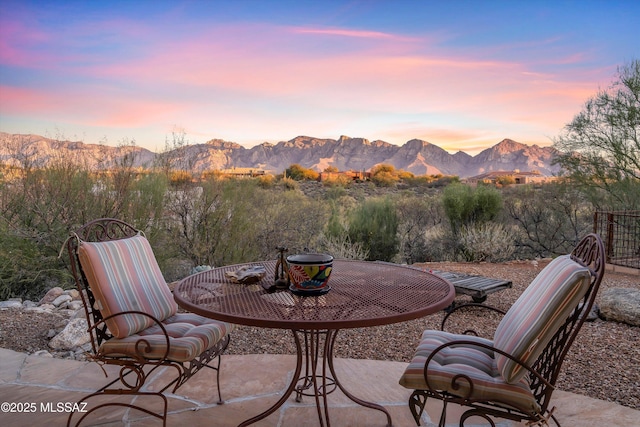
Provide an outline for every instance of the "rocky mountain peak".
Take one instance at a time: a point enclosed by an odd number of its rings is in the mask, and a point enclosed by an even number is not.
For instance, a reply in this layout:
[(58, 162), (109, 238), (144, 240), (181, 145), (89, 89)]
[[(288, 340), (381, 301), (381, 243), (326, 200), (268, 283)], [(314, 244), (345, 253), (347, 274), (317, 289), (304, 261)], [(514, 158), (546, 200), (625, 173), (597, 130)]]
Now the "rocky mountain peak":
[(346, 136), (342, 135), (338, 140), (338, 144), (344, 145), (348, 145), (352, 146), (356, 145), (363, 146), (371, 146), (371, 145), (370, 141), (364, 138), (353, 138)]
[(405, 145), (408, 149), (413, 150), (421, 150), (425, 147), (429, 146), (430, 144), (429, 142), (419, 139), (413, 139), (408, 141), (407, 141)]
[(524, 144), (519, 143), (510, 139), (504, 139), (494, 146), (489, 149), (502, 154), (511, 153), (526, 149), (528, 146)]
[(214, 139), (207, 141), (206, 144), (210, 149), (218, 149), (229, 150), (245, 148), (239, 144), (232, 142), (227, 141), (220, 139)]

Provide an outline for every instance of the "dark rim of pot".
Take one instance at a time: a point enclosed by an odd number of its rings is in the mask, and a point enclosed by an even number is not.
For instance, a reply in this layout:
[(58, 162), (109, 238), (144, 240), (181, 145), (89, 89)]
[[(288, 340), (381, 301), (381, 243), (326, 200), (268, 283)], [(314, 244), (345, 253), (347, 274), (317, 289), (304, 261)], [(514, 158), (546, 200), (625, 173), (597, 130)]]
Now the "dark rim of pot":
[(304, 253), (302, 254), (296, 254), (287, 256), (287, 262), (298, 264), (323, 264), (328, 263), (333, 261), (333, 257), (327, 254), (309, 253)]

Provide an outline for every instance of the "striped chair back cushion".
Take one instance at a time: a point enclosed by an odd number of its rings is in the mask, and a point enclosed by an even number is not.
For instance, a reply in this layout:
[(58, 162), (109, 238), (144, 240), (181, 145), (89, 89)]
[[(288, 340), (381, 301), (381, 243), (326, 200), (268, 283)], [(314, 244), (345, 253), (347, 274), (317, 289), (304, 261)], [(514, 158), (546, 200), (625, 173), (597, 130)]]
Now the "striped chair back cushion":
[[(568, 254), (555, 259), (540, 272), (505, 315), (495, 331), (494, 340), (495, 347), (523, 361), (530, 366), (535, 362), (556, 332), (584, 296), (590, 284), (590, 271), (571, 259)], [(521, 366), (503, 355), (496, 355), (497, 367), (506, 382), (513, 384), (517, 382), (528, 372)]]
[[(78, 248), (78, 257), (101, 313), (105, 318), (109, 316), (127, 311), (142, 311), (161, 321), (177, 313), (177, 306), (164, 279), (148, 241), (144, 236), (138, 235), (125, 239), (101, 242), (81, 242)], [(149, 317), (138, 314), (124, 314), (106, 321), (107, 327), (116, 338), (124, 338), (148, 328), (155, 323)]]

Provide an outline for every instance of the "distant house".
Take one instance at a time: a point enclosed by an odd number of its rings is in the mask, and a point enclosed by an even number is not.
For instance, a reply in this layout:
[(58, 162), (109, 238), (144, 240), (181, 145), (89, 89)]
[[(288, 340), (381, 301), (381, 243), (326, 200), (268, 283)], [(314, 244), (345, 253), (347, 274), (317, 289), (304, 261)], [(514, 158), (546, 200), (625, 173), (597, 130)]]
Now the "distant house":
[(472, 185), (477, 185), (478, 183), (491, 184), (496, 184), (510, 181), (515, 184), (549, 183), (557, 180), (557, 177), (543, 175), (538, 171), (522, 172), (518, 169), (511, 171), (493, 171), (472, 177), (466, 178), (465, 182)]
[(266, 171), (261, 169), (251, 168), (232, 167), (232, 168), (220, 170), (220, 174), (225, 176), (240, 177), (253, 177), (265, 175)]
[(363, 181), (371, 179), (371, 173), (362, 171), (326, 172), (320, 172), (319, 177), (319, 181), (335, 180), (337, 178), (342, 176), (346, 176), (348, 178), (353, 181)]

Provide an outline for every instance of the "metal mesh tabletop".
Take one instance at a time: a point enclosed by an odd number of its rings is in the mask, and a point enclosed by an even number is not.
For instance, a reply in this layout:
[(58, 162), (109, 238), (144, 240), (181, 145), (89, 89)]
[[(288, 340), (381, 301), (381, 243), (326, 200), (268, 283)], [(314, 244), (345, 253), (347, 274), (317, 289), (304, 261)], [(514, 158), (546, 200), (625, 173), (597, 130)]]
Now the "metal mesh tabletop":
[(382, 325), (419, 318), (443, 309), (450, 305), (455, 296), (454, 287), (446, 280), (424, 271), (392, 264), (360, 261), (335, 260), (329, 282), (330, 292), (319, 296), (298, 296), (287, 290), (279, 290), (270, 294), (258, 283), (250, 285), (233, 283), (224, 273), (235, 271), (244, 266), (260, 265), (266, 267), (266, 275), (261, 281), (274, 281), (276, 261), (270, 261), (222, 267), (192, 275), (182, 280), (174, 289), (174, 297), (180, 306), (192, 312), (208, 317), (233, 323), (254, 326), (293, 329), (338, 329)]

